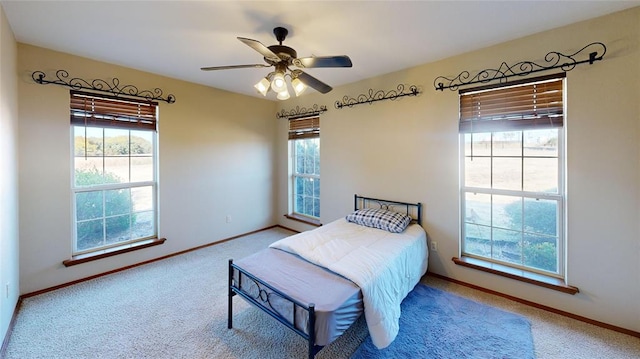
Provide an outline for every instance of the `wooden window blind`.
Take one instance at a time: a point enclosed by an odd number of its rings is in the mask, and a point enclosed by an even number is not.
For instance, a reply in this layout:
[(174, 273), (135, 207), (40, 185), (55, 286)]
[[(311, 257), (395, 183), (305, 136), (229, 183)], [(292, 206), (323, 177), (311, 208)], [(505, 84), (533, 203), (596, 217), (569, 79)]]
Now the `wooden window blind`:
[(316, 138), (320, 137), (320, 117), (307, 117), (305, 118), (295, 118), (289, 119), (289, 140), (301, 139)]
[(108, 96), (104, 96), (72, 90), (70, 93), (70, 117), (72, 125), (93, 126), (156, 131), (156, 119), (157, 103), (117, 98)]
[(478, 132), (513, 131), (558, 127), (562, 127), (564, 118), (563, 107), (563, 74), (561, 74), (526, 80), (496, 88), (486, 89), (472, 89), (460, 91), (460, 116), (459, 131), (463, 133)]

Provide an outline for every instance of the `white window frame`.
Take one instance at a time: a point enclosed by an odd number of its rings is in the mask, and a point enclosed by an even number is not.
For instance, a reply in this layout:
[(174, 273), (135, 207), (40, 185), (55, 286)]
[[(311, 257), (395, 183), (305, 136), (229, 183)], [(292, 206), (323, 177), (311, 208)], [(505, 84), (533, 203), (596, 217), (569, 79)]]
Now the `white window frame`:
[[(557, 156), (558, 176), (557, 193), (535, 192), (531, 191), (470, 187), (465, 186), (466, 172), (465, 165), (466, 161), (465, 146), (465, 133), (459, 133), (459, 159), (460, 175), (459, 179), (460, 213), (460, 248), (459, 252), (461, 256), (478, 259), (490, 263), (494, 263), (529, 272), (541, 274), (545, 276), (566, 279), (566, 250), (567, 246), (566, 203), (566, 121), (563, 127), (554, 127), (558, 132)], [(556, 223), (558, 236), (556, 254), (557, 272), (552, 272), (507, 261), (503, 261), (471, 253), (465, 252), (466, 224), (466, 193), (523, 197), (523, 204), (525, 198), (552, 200), (557, 202), (557, 212)], [(492, 138), (494, 133), (503, 132), (514, 132), (518, 131), (522, 133), (535, 130), (535, 128), (523, 128), (521, 129), (497, 129), (489, 130)], [(563, 99), (566, 99), (566, 80), (562, 80)], [(523, 151), (518, 157), (522, 160), (527, 157)], [(566, 100), (565, 100), (563, 113), (566, 118)], [(491, 224), (489, 228), (493, 229), (493, 212), (491, 218)], [(520, 232), (524, 236), (524, 220)], [(493, 179), (493, 166), (491, 166), (491, 176)], [(492, 242), (493, 240), (493, 231), (490, 231)], [(535, 78), (528, 83), (536, 83)], [(524, 171), (524, 165), (521, 163), (521, 170)], [(491, 152), (490, 159), (495, 158)], [(526, 85), (526, 79), (521, 82)], [(524, 135), (519, 139), (523, 141)], [(524, 263), (522, 258), (520, 263)]]
[[(460, 156), (460, 221), (461, 225), (460, 252), (461, 255), (503, 265), (514, 268), (528, 271), (563, 279), (565, 278), (565, 259), (566, 237), (565, 215), (566, 211), (565, 188), (565, 132), (563, 128), (557, 128), (558, 134), (558, 193), (553, 193), (497, 189), (488, 188), (470, 187), (465, 186), (466, 171), (465, 168), (465, 133), (459, 134), (460, 144), (459, 152)], [(536, 268), (523, 265), (519, 265), (512, 262), (502, 261), (487, 257), (465, 252), (466, 224), (466, 193), (494, 195), (502, 195), (525, 198), (551, 200), (558, 202), (557, 225), (558, 243), (556, 256), (557, 262), (557, 273), (541, 270)], [(526, 158), (523, 152), (520, 158), (522, 159)], [(520, 169), (524, 169), (523, 165)], [(493, 170), (491, 174), (493, 178)], [(520, 132), (526, 132), (526, 130)]]
[[(102, 184), (83, 186), (76, 186), (76, 176), (75, 131), (76, 128), (88, 128), (99, 129), (102, 131), (103, 141), (105, 144), (105, 130), (112, 128), (108, 126), (102, 126), (98, 124), (82, 125), (72, 122), (70, 126), (70, 141), (71, 181), (70, 185), (72, 214), (71, 218), (72, 238), (72, 255), (74, 256), (103, 251), (110, 248), (125, 246), (130, 244), (158, 238), (159, 229), (158, 186), (158, 131), (147, 128), (136, 128), (132, 127), (126, 128), (120, 127), (117, 129), (128, 131), (129, 139), (129, 147), (131, 147), (131, 131), (142, 131), (151, 133), (152, 151), (152, 180), (131, 182)], [(151, 187), (152, 195), (152, 204), (151, 205), (153, 213), (152, 218), (153, 233), (147, 236), (121, 241), (81, 250), (78, 249), (78, 223), (83, 221), (77, 221), (77, 203), (76, 196), (81, 193), (85, 193), (95, 191), (107, 191), (112, 190), (141, 188), (142, 187)], [(100, 218), (104, 221), (110, 217), (105, 214), (105, 194), (102, 198), (103, 217), (95, 217)], [(136, 211), (131, 203), (130, 215), (140, 212), (148, 212), (150, 210)], [(104, 174), (105, 172), (105, 156), (103, 152), (102, 168), (98, 169)], [(106, 235), (107, 227), (103, 221), (103, 240), (107, 238)], [(129, 167), (131, 170), (131, 158), (136, 156), (131, 156), (131, 151), (129, 151)], [(158, 112), (156, 103), (156, 117), (153, 121), (157, 121)], [(95, 95), (96, 98), (101, 98), (101, 95)]]
[[(297, 162), (295, 147), (297, 141), (318, 140), (318, 147), (320, 147), (320, 137), (316, 138), (300, 139), (295, 139), (289, 140), (289, 150), (291, 162), (290, 181), (289, 180), (290, 190), (290, 213), (299, 216), (307, 217), (315, 220), (319, 220), (319, 215), (318, 217), (308, 214), (300, 212), (296, 210), (296, 199), (297, 195), (296, 190), (296, 178), (302, 178), (314, 180), (320, 180), (320, 175), (311, 174), (297, 173), (296, 168), (296, 160)], [(318, 197), (318, 206), (320, 206), (320, 197)], [(318, 208), (318, 212), (320, 212), (320, 208)]]

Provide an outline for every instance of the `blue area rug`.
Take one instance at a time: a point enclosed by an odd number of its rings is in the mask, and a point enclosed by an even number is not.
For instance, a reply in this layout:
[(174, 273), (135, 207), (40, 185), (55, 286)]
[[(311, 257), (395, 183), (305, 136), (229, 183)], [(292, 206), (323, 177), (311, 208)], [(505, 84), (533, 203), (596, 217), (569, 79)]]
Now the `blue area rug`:
[(522, 316), (479, 303), (424, 285), (418, 284), (402, 302), (399, 334), (391, 345), (381, 350), (376, 349), (369, 335), (352, 356), (351, 359), (364, 358), (430, 358), (446, 359), (450, 358), (497, 359), (534, 359), (535, 355), (530, 322)]

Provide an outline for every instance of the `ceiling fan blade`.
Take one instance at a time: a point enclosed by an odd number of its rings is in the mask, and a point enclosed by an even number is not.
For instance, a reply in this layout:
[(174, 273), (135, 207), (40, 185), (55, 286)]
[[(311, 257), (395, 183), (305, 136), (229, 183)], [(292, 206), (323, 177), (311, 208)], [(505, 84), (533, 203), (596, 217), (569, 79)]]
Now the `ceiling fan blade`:
[(299, 80), (306, 85), (316, 90), (321, 93), (325, 94), (331, 91), (332, 87), (312, 76), (297, 69), (296, 73)]
[(231, 69), (250, 68), (258, 68), (269, 67), (272, 65), (262, 64), (249, 64), (245, 65), (237, 65), (219, 66), (207, 67), (203, 67), (200, 69), (204, 71), (221, 70)]
[(298, 67), (305, 68), (335, 67), (352, 67), (352, 63), (349, 57), (345, 55), (341, 56), (332, 56), (314, 57), (316, 56), (294, 59), (293, 64)]
[(275, 62), (279, 62), (282, 60), (276, 54), (267, 47), (260, 42), (256, 40), (241, 37), (237, 37), (238, 41), (239, 40), (253, 49), (263, 55), (263, 57), (267, 58)]

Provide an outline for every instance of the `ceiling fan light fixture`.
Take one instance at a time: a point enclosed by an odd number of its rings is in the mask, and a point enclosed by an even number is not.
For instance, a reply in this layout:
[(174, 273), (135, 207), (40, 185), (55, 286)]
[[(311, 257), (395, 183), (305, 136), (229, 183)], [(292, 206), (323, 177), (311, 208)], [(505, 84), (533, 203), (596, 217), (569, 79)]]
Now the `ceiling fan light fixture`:
[(265, 63), (201, 67), (202, 71), (254, 68), (264, 68), (275, 67), (275, 70), (255, 84), (254, 88), (265, 97), (272, 89), (277, 95), (278, 99), (286, 99), (290, 98), (286, 77), (288, 77), (295, 94), (299, 96), (309, 87), (323, 94), (327, 93), (332, 90), (332, 87), (309, 74), (300, 70), (289, 68), (293, 66), (299, 68), (319, 68), (352, 67), (352, 63), (349, 57), (345, 55), (335, 56), (315, 56), (299, 58), (295, 49), (282, 44), (289, 32), (285, 27), (275, 27), (274, 32), (278, 45), (266, 46), (258, 40), (241, 37), (236, 38), (260, 54), (263, 58)]
[(269, 90), (270, 84), (268, 77), (266, 77), (262, 79), (257, 83), (254, 86), (258, 92), (265, 96)]
[(275, 92), (279, 93), (285, 90), (286, 90), (286, 84), (284, 74), (284, 73), (279, 71), (275, 73), (271, 82), (271, 87), (274, 91)]
[(303, 82), (296, 77), (292, 79), (291, 83), (293, 88), (296, 95), (296, 96), (300, 96), (306, 89), (307, 87)]

